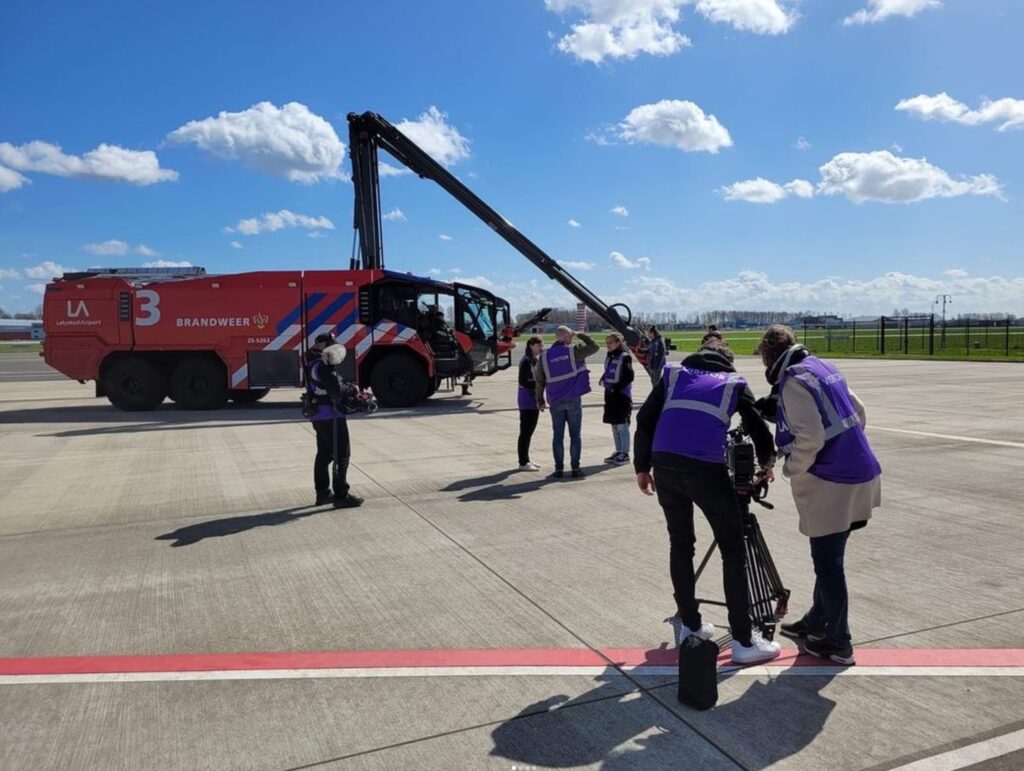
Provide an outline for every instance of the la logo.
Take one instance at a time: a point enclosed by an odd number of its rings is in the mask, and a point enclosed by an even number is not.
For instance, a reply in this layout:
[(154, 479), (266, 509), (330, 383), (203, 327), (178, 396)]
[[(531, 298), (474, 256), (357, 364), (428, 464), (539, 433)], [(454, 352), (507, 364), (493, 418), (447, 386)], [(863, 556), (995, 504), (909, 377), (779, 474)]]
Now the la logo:
[(90, 315), (86, 304), (84, 300), (79, 300), (77, 306), (72, 307), (72, 300), (67, 300), (67, 314), (68, 318), (75, 318), (82, 316), (88, 319)]

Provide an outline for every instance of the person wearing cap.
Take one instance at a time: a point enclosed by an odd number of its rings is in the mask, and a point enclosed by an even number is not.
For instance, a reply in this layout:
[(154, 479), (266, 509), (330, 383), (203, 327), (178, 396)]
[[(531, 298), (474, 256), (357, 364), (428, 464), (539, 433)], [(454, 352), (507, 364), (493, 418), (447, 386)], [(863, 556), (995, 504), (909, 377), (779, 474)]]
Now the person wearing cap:
[[(316, 336), (314, 345), (307, 351), (306, 375), (306, 389), (313, 399), (316, 411), (310, 416), (316, 438), (317, 451), (314, 462), (314, 482), (317, 505), (332, 503), (335, 508), (351, 508), (360, 506), (364, 500), (350, 493), (347, 475), (350, 458), (350, 440), (345, 411), (342, 405), (344, 398), (342, 380), (338, 368), (346, 356), (347, 348), (338, 344), (331, 332)], [(328, 475), (333, 460), (333, 474)]]
[(798, 641), (808, 653), (844, 665), (855, 664), (848, 619), (848, 593), (844, 565), (847, 542), (852, 531), (864, 527), (881, 501), (881, 467), (865, 435), (865, 406), (848, 386), (844, 375), (831, 363), (813, 355), (798, 343), (792, 329), (776, 323), (766, 330), (756, 350), (762, 359), (775, 399), (776, 442), (785, 458), (783, 473), (789, 480), (798, 515), (800, 532), (809, 537), (815, 580), (812, 606), (800, 620), (780, 626), (782, 634)]
[[(542, 411), (550, 406), (553, 431), (552, 447), (555, 467), (552, 478), (564, 477), (564, 437), (566, 425), (569, 429), (571, 478), (582, 478), (581, 460), (582, 396), (591, 390), (588, 371), (586, 367), (586, 358), (598, 352), (599, 348), (595, 341), (584, 332), (574, 333), (568, 326), (559, 326), (555, 333), (556, 341), (541, 354), (536, 372), (536, 392), (538, 408)], [(578, 336), (582, 342), (573, 343), (574, 336)]]
[(686, 357), (680, 365), (669, 365), (638, 413), (634, 444), (634, 465), (639, 489), (646, 495), (657, 495), (666, 520), (669, 537), (670, 573), (678, 615), (677, 643), (681, 645), (692, 635), (707, 640), (714, 636), (715, 626), (702, 620), (695, 594), (694, 556), (695, 552), (694, 506), (699, 507), (710, 525), (721, 554), (725, 597), (731, 634), (731, 653), (733, 662), (746, 665), (771, 660), (779, 655), (781, 648), (777, 642), (766, 640), (751, 624), (747, 582), (746, 557), (741, 511), (727, 465), (727, 434), (734, 414), (739, 411), (745, 431), (752, 437), (760, 470), (758, 477), (771, 482), (774, 450), (770, 432), (755, 407), (755, 399), (745, 379), (735, 372), (732, 349), (719, 337), (707, 336), (700, 351)]

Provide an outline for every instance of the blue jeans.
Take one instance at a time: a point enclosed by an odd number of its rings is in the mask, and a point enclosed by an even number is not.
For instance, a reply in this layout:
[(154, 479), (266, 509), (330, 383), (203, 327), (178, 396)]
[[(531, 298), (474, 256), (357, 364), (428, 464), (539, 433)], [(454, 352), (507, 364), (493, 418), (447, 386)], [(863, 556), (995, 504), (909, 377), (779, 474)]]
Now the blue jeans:
[(552, 450), (553, 451), (555, 470), (564, 470), (564, 427), (568, 424), (570, 439), (570, 460), (572, 469), (580, 468), (581, 444), (582, 408), (582, 400), (578, 397), (550, 405), (549, 410), (552, 418), (553, 432)]
[(612, 425), (612, 429), (615, 449), (616, 453), (627, 455), (630, 454), (629, 424), (626, 423)]
[(812, 607), (805, 615), (804, 622), (813, 629), (825, 631), (825, 641), (842, 649), (851, 645), (851, 637), (848, 622), (848, 593), (844, 569), (845, 550), (850, 530), (825, 536), (809, 538), (816, 579)]

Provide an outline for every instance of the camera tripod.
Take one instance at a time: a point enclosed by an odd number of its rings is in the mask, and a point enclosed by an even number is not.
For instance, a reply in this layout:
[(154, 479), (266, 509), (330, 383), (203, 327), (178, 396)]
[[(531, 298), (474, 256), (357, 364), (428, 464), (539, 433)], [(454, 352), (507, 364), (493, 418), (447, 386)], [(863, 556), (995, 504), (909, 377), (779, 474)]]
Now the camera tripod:
[[(773, 640), (777, 624), (787, 614), (790, 592), (783, 584), (768, 548), (756, 517), (750, 509), (751, 500), (768, 509), (774, 508), (772, 504), (762, 500), (767, 488), (766, 483), (745, 491), (736, 491), (743, 528), (743, 536), (746, 554), (746, 568), (749, 604), (749, 611), (753, 626), (768, 640)], [(695, 581), (699, 580), (717, 546), (717, 541), (712, 541), (695, 574)], [(697, 603), (727, 607), (726, 603), (722, 601), (697, 598)], [(731, 634), (718, 641), (720, 647), (731, 639)]]

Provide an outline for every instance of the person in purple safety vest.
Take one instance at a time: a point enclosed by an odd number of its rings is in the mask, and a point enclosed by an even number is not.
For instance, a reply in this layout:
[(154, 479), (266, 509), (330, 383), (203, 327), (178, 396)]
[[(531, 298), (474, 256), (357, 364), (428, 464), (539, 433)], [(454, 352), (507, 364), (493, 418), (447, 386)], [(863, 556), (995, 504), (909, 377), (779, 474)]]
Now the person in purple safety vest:
[[(344, 346), (337, 344), (332, 334), (325, 333), (318, 336), (307, 353), (306, 372), (306, 389), (316, 407), (310, 418), (314, 429), (317, 450), (314, 462), (314, 481), (317, 505), (332, 503), (335, 508), (349, 508), (361, 506), (363, 499), (351, 494), (346, 476), (350, 460), (350, 440), (345, 412), (342, 406), (344, 384), (337, 369), (345, 358), (347, 352)], [(333, 463), (331, 480), (328, 472)]]
[(530, 461), (530, 443), (539, 419), (539, 409), (537, 400), (535, 371), (543, 351), (543, 343), (539, 337), (530, 337), (526, 344), (526, 352), (520, 360), (518, 377), (517, 400), (520, 418), (519, 423), (520, 427), (517, 447), (518, 451), (519, 471), (539, 472), (540, 466)]
[(850, 531), (864, 527), (881, 500), (881, 468), (864, 432), (866, 416), (864, 406), (848, 386), (842, 373), (831, 363), (818, 358), (797, 343), (792, 328), (773, 324), (765, 333), (757, 349), (766, 368), (766, 376), (778, 401), (775, 406), (776, 442), (785, 458), (783, 473), (789, 479), (798, 514), (800, 531), (809, 538), (816, 579), (812, 606), (799, 621), (781, 626), (781, 633), (800, 642), (808, 653), (846, 666), (855, 663), (848, 621), (848, 592), (843, 561)]
[(706, 640), (712, 637), (716, 628), (702, 619), (696, 599), (693, 559), (695, 554), (694, 505), (700, 508), (710, 525), (721, 554), (726, 603), (732, 638), (731, 653), (733, 662), (747, 665), (776, 658), (782, 649), (777, 642), (765, 640), (751, 625), (742, 516), (727, 464), (727, 434), (734, 414), (739, 411), (745, 430), (751, 436), (761, 468), (759, 476), (770, 482), (774, 451), (770, 431), (757, 410), (754, 397), (745, 379), (734, 371), (732, 351), (720, 337), (707, 336), (698, 352), (689, 356), (679, 365), (667, 365), (661, 378), (638, 413), (634, 444), (634, 465), (640, 490), (646, 495), (656, 495), (665, 515), (670, 544), (670, 572), (678, 614), (678, 645), (693, 635)]
[(607, 355), (600, 383), (604, 388), (604, 405), (603, 422), (611, 425), (614, 444), (614, 453), (605, 459), (605, 463), (620, 464), (628, 463), (630, 459), (630, 446), (629, 427), (632, 410), (632, 386), (635, 376), (632, 364), (632, 358), (621, 334), (614, 332), (608, 335), (606, 339)]
[[(560, 326), (555, 331), (556, 342), (541, 354), (536, 372), (536, 390), (538, 407), (542, 411), (550, 405), (553, 430), (552, 447), (555, 467), (552, 478), (564, 477), (564, 436), (566, 425), (569, 429), (571, 474), (573, 478), (581, 478), (583, 473), (580, 467), (581, 452), (582, 396), (591, 390), (588, 371), (586, 367), (586, 358), (598, 352), (599, 348), (592, 338), (583, 332), (575, 333), (566, 326)], [(573, 344), (573, 335), (579, 335), (581, 342)]]

